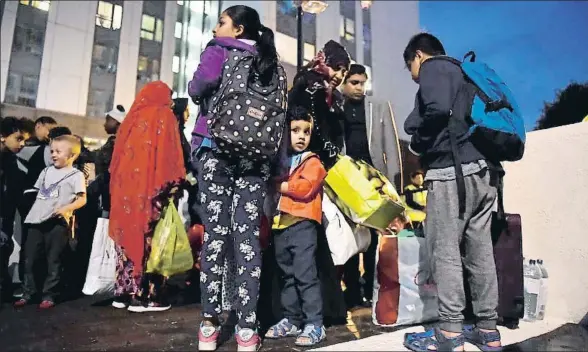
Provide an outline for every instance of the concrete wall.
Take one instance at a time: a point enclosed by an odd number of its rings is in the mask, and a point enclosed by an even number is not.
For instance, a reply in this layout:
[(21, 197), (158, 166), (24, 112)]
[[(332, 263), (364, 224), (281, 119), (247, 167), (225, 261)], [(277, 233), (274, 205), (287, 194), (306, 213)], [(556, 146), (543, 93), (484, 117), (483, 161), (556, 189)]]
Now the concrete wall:
[(1, 32), (0, 51), (0, 101), (4, 101), (8, 73), (13, 41), (17, 11), (19, 3), (15, 1), (3, 1), (5, 4), (4, 10), (2, 16)]
[(528, 259), (543, 259), (549, 274), (548, 303), (546, 307), (546, 318), (562, 319), (573, 322), (579, 322), (588, 312), (588, 231), (588, 123), (580, 123), (562, 127), (529, 133), (524, 157), (520, 162), (506, 164), (505, 189), (505, 207), (507, 212), (522, 214), (522, 222), (524, 255)]
[(134, 100), (137, 80), (137, 73), (139, 50), (141, 23), (143, 7), (143, 1), (124, 1), (123, 15), (118, 58), (114, 102), (116, 104), (121, 104), (128, 110), (131, 106)]
[(46, 30), (39, 84), (36, 107), (40, 109), (54, 110), (72, 114), (85, 114), (87, 105), (90, 71), (95, 24), (97, 1), (56, 1), (51, 3)]

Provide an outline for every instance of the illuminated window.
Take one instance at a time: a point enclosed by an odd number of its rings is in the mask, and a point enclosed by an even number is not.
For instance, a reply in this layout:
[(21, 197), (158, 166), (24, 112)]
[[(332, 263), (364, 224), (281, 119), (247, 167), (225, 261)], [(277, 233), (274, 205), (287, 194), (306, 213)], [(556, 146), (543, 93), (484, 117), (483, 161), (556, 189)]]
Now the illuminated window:
[(149, 15), (144, 14), (142, 15), (141, 30), (141, 38), (149, 40), (154, 40), (158, 42), (162, 42), (163, 38), (163, 21), (154, 17)]
[(163, 21), (157, 18), (156, 23), (155, 40), (155, 41), (160, 42), (162, 42), (163, 38)]
[(343, 38), (347, 41), (352, 42), (355, 40), (355, 21), (349, 18), (341, 17), (340, 30), (340, 36)]
[(177, 0), (177, 4), (179, 5), (183, 5), (184, 3), (184, 1), (182, 0)]
[(139, 72), (143, 72), (147, 71), (149, 62), (148, 63), (148, 58), (144, 56), (139, 56), (138, 63), (138, 70)]
[(50, 1), (41, 1), (21, 0), (19, 4), (30, 6), (46, 12), (49, 11), (50, 7)]
[(182, 36), (182, 34), (183, 26), (181, 22), (176, 22), (175, 27), (175, 33), (174, 31), (175, 38), (181, 38)]
[(103, 1), (99, 1), (96, 16), (96, 25), (107, 29), (117, 30), (121, 28), (122, 22), (122, 6), (113, 4), (109, 2)]
[(155, 18), (151, 16), (143, 14), (142, 16), (141, 29), (141, 38), (145, 39), (152, 40), (154, 39), (155, 25)]
[(173, 56), (172, 63), (172, 71), (175, 73), (179, 73), (180, 63), (180, 58), (177, 56)]

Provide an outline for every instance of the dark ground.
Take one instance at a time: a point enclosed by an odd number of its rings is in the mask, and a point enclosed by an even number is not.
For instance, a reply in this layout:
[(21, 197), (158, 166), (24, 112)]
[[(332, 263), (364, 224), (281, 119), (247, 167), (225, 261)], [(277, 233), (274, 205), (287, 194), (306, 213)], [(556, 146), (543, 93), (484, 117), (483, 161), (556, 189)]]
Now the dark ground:
[[(21, 310), (15, 310), (6, 304), (0, 312), (0, 351), (42, 351), (73, 350), (96, 351), (146, 351), (197, 350), (197, 327), (199, 323), (199, 306), (194, 304), (173, 307), (170, 311), (159, 313), (132, 314), (124, 310), (117, 310), (110, 307), (110, 300), (100, 301), (93, 297), (86, 297), (61, 304), (49, 311), (38, 311), (36, 306), (29, 306)], [(584, 351), (588, 345), (588, 329), (572, 324), (567, 324), (550, 333), (508, 346), (504, 349), (509, 352), (538, 351)], [(376, 327), (372, 323), (369, 309), (360, 309), (353, 312), (347, 325), (332, 327), (327, 330), (328, 340), (319, 346), (324, 346), (393, 331)], [(294, 346), (293, 339), (276, 341), (264, 341), (263, 350), (297, 351), (304, 350)], [(228, 328), (226, 332), (229, 340), (218, 349), (222, 351), (236, 350), (236, 345), (230, 337), (232, 329)]]

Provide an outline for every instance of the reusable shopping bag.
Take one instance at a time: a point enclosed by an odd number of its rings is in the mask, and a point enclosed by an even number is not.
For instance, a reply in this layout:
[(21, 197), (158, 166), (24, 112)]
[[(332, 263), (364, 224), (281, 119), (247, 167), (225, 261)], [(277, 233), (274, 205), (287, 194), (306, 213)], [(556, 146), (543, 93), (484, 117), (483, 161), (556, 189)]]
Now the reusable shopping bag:
[(159, 274), (168, 277), (185, 272), (192, 269), (194, 263), (190, 243), (183, 223), (173, 201), (170, 201), (166, 207), (162, 217), (156, 226), (151, 244), (151, 252), (147, 263), (146, 272)]
[(344, 265), (350, 258), (356, 254), (367, 250), (371, 242), (371, 234), (368, 228), (358, 225), (349, 222), (333, 202), (325, 195), (322, 201), (322, 208), (324, 217), (326, 221), (325, 229), (327, 240), (333, 261), (335, 266)]
[(376, 259), (376, 274), (374, 280), (374, 284), (372, 312), (372, 319), (374, 324), (380, 326), (394, 326), (418, 324), (438, 319), (437, 287), (432, 278), (432, 274), (424, 238), (415, 236), (414, 232), (409, 230), (403, 230), (396, 235), (388, 235), (380, 236)]
[(400, 198), (394, 187), (384, 175), (375, 168), (360, 160), (354, 160), (347, 156), (340, 156), (334, 166), (329, 170), (325, 180), (325, 192), (342, 213), (355, 223), (376, 229), (383, 232), (393, 219), (405, 211)]
[(102, 294), (113, 293), (114, 289), (116, 269), (116, 254), (114, 241), (110, 238), (108, 233), (109, 219), (105, 218), (99, 218), (97, 224), (93, 240), (90, 258), (86, 278), (82, 292), (86, 295), (98, 295)]

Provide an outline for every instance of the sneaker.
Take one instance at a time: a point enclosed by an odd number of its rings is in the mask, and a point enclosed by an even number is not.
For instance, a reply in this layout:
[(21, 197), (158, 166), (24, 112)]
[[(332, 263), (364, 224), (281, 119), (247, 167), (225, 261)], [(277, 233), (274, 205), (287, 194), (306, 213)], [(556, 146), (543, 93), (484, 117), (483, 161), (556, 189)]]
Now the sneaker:
[(12, 297), (17, 298), (22, 298), (24, 294), (23, 291), (24, 290), (20, 287), (14, 290), (12, 294)]
[(29, 302), (27, 299), (23, 298), (20, 298), (22, 299), (19, 299), (13, 303), (14, 308), (22, 308), (30, 303)]
[(132, 302), (134, 303), (128, 306), (128, 311), (131, 312), (139, 313), (150, 312), (160, 312), (168, 310), (172, 307), (168, 303), (167, 305), (154, 302), (143, 303), (141, 302)]
[(238, 346), (237, 351), (240, 352), (254, 352), (258, 350), (260, 346), (260, 339), (258, 334), (255, 330), (248, 328), (239, 328), (237, 325), (236, 330), (235, 338)]
[(113, 301), (112, 303), (112, 307), (119, 309), (125, 309), (129, 307), (131, 299), (130, 300), (130, 296), (123, 295), (121, 296), (116, 296)]
[(210, 325), (206, 325), (202, 321), (199, 328), (198, 337), (198, 351), (215, 351), (217, 347), (217, 342), (220, 335), (221, 330), (220, 326)]
[(44, 300), (40, 303), (39, 308), (40, 309), (49, 309), (55, 307), (55, 303), (51, 300)]

